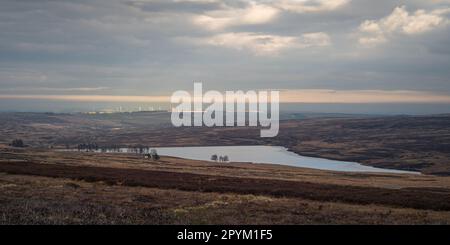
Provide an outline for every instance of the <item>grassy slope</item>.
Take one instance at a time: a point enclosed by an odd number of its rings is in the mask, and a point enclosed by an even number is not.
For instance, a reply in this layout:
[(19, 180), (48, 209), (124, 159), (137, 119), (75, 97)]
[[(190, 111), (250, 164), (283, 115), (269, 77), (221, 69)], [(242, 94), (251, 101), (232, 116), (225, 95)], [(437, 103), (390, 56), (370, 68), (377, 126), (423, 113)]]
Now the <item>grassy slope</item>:
[(27, 151), (3, 148), (0, 152), (0, 190), (0, 223), (15, 223), (78, 224), (82, 223), (119, 224), (305, 224), (433, 224), (450, 223), (450, 211), (446, 212), (450, 190), (450, 177), (380, 174), (339, 173), (278, 166), (237, 163), (224, 165), (164, 157), (158, 162), (147, 161), (133, 155), (121, 155), (81, 153), (68, 153), (39, 150)]

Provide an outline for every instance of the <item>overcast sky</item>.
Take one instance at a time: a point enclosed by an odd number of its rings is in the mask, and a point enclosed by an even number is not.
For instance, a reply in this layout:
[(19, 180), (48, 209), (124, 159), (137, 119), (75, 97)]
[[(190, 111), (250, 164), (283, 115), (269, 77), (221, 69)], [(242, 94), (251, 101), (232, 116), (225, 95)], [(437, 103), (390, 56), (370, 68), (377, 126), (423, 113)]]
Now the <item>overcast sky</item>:
[(295, 91), (302, 90), (314, 93), (340, 93), (351, 97), (353, 93), (383, 98), (398, 95), (412, 99), (423, 96), (419, 101), (449, 101), (450, 89), (450, 0), (268, 0), (256, 1), (234, 0), (59, 0), (0, 0), (0, 99), (29, 96), (94, 95), (146, 96), (169, 95), (178, 89), (191, 90), (193, 81), (203, 82), (205, 89), (229, 90), (244, 89), (285, 89), (295, 98)]

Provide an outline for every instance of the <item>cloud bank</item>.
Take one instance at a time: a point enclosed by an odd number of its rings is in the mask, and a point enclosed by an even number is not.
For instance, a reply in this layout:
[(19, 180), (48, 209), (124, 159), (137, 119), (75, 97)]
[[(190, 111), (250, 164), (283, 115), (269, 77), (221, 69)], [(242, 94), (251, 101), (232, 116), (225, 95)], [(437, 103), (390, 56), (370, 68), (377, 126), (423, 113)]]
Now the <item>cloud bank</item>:
[[(387, 103), (450, 103), (450, 95), (429, 92), (415, 91), (394, 91), (372, 90), (337, 90), (315, 89), (304, 89), (302, 90), (281, 90), (280, 97), (281, 103), (311, 103), (315, 104), (326, 103), (342, 103), (349, 104), (372, 103), (378, 104)], [(150, 103), (170, 103), (170, 95), (162, 96), (130, 96), (96, 95), (0, 95), (0, 99), (31, 100), (71, 101), (76, 102), (127, 102)]]
[[(157, 96), (191, 88), (193, 82), (203, 82), (206, 89), (227, 90), (251, 90), (273, 88), (293, 90), (368, 91), (427, 91), (438, 94), (450, 94), (450, 1), (396, 0), (264, 0), (259, 1), (237, 0), (107, 0), (51, 1), (45, 0), (23, 1), (4, 0), (0, 9), (0, 94), (7, 97), (11, 94), (62, 96), (68, 95), (137, 96)], [(423, 96), (431, 101), (436, 97)]]

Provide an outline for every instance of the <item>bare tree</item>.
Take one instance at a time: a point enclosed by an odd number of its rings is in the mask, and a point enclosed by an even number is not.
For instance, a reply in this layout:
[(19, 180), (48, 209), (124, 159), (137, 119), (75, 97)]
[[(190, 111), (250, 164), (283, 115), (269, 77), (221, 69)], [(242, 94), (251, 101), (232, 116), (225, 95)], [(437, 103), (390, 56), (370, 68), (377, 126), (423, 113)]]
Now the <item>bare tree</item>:
[(160, 157), (157, 152), (156, 149), (152, 149), (150, 154), (153, 161), (154, 160), (159, 160), (160, 158)]
[(215, 154), (211, 156), (211, 160), (213, 161), (217, 161), (218, 160), (218, 156)]

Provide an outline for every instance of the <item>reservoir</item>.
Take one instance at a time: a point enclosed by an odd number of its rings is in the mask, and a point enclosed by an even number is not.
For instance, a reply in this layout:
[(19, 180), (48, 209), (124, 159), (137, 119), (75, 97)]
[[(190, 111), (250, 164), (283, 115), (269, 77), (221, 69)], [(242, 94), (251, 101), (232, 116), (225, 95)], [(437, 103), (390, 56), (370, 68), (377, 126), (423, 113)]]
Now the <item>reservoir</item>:
[[(159, 155), (175, 157), (196, 160), (211, 161), (212, 155), (223, 156), (227, 156), (230, 162), (240, 162), (283, 165), (306, 168), (335, 171), (356, 172), (398, 173), (403, 173), (418, 174), (418, 172), (377, 168), (363, 165), (355, 162), (350, 162), (311, 157), (302, 156), (287, 150), (286, 148), (278, 146), (203, 146), (199, 147), (157, 147), (148, 149), (156, 149)], [(122, 148), (115, 151), (123, 153), (132, 152), (136, 152), (136, 150), (126, 148)], [(147, 148), (144, 152), (148, 152)], [(105, 152), (113, 152), (108, 150)]]

